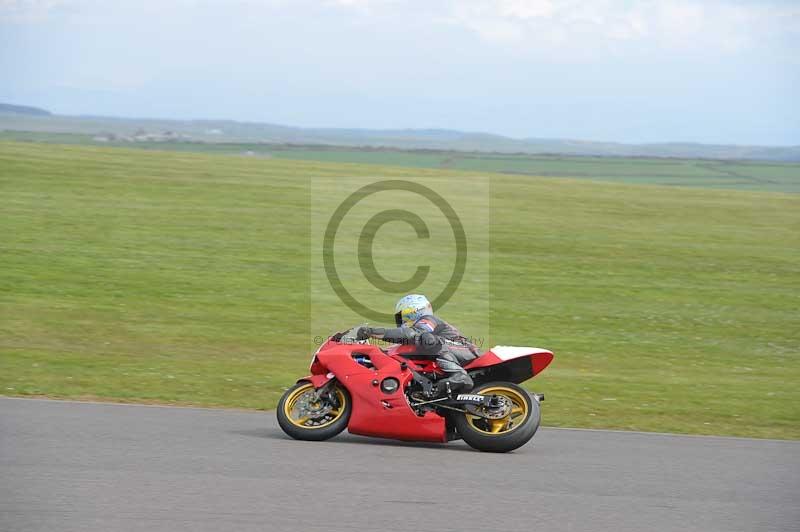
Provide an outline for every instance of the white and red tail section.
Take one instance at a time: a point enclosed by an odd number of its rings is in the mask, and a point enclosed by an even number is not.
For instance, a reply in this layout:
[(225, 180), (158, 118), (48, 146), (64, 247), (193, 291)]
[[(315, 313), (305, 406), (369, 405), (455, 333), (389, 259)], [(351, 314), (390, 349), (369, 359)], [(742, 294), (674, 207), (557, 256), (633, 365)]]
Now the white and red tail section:
[(553, 358), (553, 353), (547, 350), (533, 347), (503, 346), (495, 346), (485, 353), (465, 366), (466, 369), (474, 369), (498, 365), (517, 359), (525, 357), (530, 358), (533, 375), (540, 373), (549, 365)]

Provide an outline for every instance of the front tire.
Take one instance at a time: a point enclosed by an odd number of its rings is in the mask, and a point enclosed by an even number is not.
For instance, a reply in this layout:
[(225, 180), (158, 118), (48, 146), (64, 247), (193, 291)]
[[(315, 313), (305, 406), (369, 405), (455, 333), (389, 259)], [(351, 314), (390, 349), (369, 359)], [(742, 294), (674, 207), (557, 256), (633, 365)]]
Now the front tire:
[(321, 441), (334, 437), (345, 429), (348, 423), (352, 409), (352, 402), (348, 391), (337, 383), (333, 385), (329, 395), (334, 400), (324, 399), (314, 401), (315, 387), (309, 382), (304, 381), (296, 384), (284, 393), (277, 406), (277, 417), (279, 425), (286, 434), (295, 439), (310, 441)]
[(469, 393), (488, 395), (495, 395), (503, 397), (511, 404), (508, 415), (502, 418), (489, 420), (476, 415), (466, 414), (457, 414), (453, 417), (453, 421), (463, 440), (472, 447), (480, 451), (493, 452), (509, 452), (522, 446), (532, 438), (538, 429), (540, 422), (540, 413), (539, 402), (531, 397), (528, 392), (516, 384), (504, 382), (494, 382), (480, 385)]

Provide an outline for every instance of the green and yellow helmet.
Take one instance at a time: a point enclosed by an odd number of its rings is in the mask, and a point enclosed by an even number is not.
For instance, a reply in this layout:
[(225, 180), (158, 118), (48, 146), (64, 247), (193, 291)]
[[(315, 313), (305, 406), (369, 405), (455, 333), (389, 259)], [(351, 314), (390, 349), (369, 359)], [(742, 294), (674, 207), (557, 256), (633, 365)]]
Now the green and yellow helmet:
[(432, 306), (428, 299), (423, 295), (415, 294), (405, 296), (398, 301), (395, 308), (395, 319), (397, 327), (410, 327), (419, 319), (424, 316), (433, 314)]

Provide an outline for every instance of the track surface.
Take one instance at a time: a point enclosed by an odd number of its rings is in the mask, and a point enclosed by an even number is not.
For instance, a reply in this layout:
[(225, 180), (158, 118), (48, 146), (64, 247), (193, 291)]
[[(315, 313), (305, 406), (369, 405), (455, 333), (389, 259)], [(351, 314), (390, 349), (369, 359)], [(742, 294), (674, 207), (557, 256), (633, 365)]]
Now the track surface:
[(270, 413), (29, 400), (0, 398), (0, 528), (1, 532), (34, 531), (326, 531), (490, 531), (494, 530), (681, 531), (798, 531), (800, 519), (800, 442), (572, 430), (542, 429), (530, 444), (507, 456), (477, 453), (459, 442), (443, 445), (406, 444), (344, 435), (323, 443), (297, 442), (285, 438)]

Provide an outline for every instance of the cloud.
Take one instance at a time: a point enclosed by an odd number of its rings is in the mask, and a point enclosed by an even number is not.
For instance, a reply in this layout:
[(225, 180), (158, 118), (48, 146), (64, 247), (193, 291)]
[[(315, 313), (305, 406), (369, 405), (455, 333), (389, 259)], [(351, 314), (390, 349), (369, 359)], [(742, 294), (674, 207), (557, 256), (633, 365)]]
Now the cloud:
[(540, 17), (548, 17), (554, 13), (555, 9), (554, 2), (547, 0), (500, 0), (497, 2), (497, 9), (502, 16), (521, 19), (528, 19)]
[(800, 7), (799, 3), (773, 0), (706, 0), (564, 0), (119, 0), (115, 2), (100, 0), (0, 0), (0, 19), (9, 22), (35, 22), (50, 16), (86, 17), (95, 20), (137, 10), (184, 16), (192, 11), (215, 9), (229, 13), (232, 19), (258, 14), (291, 13), (316, 17), (339, 13), (352, 16), (390, 31), (426, 25), (433, 29), (459, 29), (491, 45), (498, 45), (510, 50), (570, 53), (630, 50), (634, 52), (645, 52), (655, 49), (686, 51), (698, 50), (731, 53), (757, 47), (768, 47), (778, 41), (785, 49), (790, 42), (795, 53), (800, 46)]
[(14, 22), (19, 23), (40, 21), (45, 18), (55, 9), (64, 4), (63, 0), (0, 0), (0, 22)]
[(425, 2), (378, 0), (336, 0), (339, 7), (344, 9), (369, 7), (372, 14), (377, 14), (383, 9), (391, 9), (395, 14), (403, 7), (408, 12), (466, 30), (488, 43), (530, 50), (579, 50), (585, 48), (619, 47), (620, 43), (635, 41), (637, 46), (677, 50), (701, 49), (734, 52), (787, 37), (797, 39), (800, 26), (800, 7), (793, 3), (761, 1), (713, 0), (702, 2), (687, 0), (531, 0), (430, 0)]

